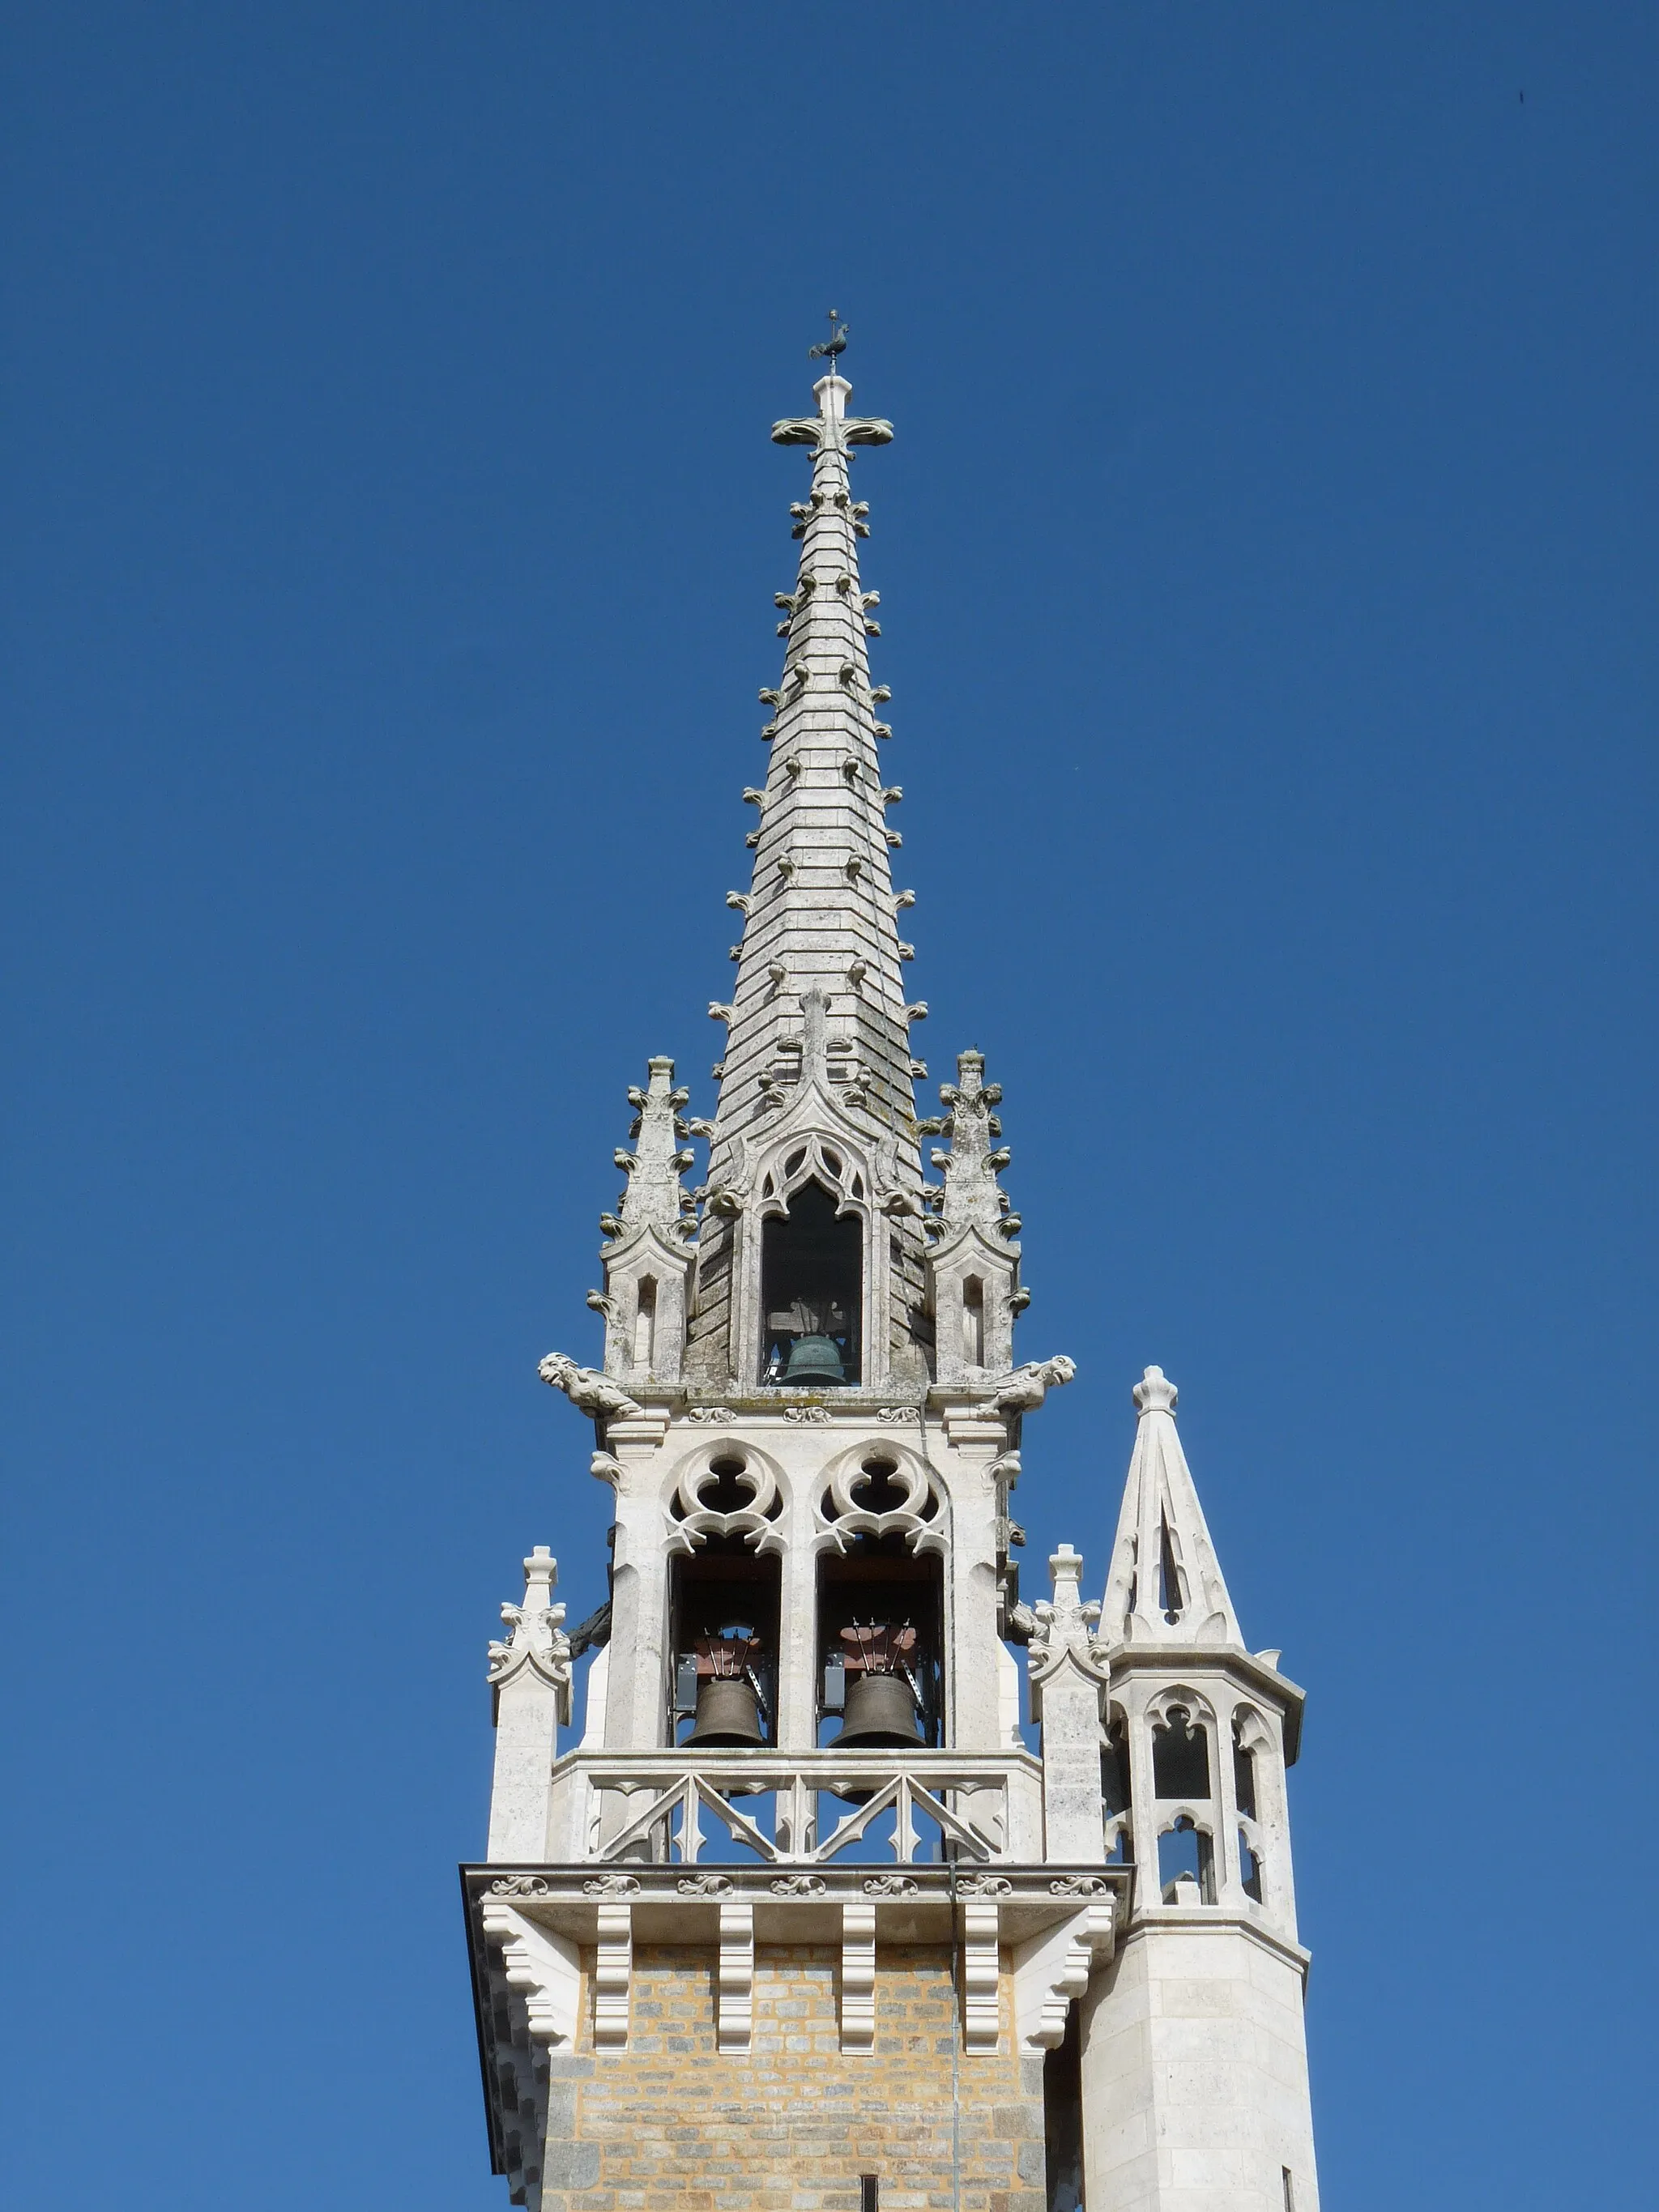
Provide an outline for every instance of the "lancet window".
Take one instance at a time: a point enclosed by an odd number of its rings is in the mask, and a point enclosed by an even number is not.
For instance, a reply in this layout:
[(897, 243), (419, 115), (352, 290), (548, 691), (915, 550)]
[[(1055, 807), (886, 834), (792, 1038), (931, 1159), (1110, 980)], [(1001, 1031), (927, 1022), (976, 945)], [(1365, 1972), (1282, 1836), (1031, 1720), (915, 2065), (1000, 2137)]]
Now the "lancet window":
[(1214, 1904), (1217, 1900), (1213, 1844), (1210, 1833), (1184, 1813), (1160, 1834), (1158, 1840), (1158, 1878), (1162, 1901), (1166, 1904)]
[(1101, 1738), (1101, 1786), (1106, 1857), (1109, 1863), (1125, 1863), (1132, 1855), (1133, 1838), (1131, 1768), (1127, 1731), (1122, 1714), (1115, 1711)]
[(1185, 1705), (1171, 1704), (1152, 1728), (1152, 1754), (1154, 1789), (1158, 1798), (1207, 1802), (1211, 1792), (1208, 1738), (1205, 1727)]
[(795, 1147), (762, 1183), (760, 1381), (771, 1385), (830, 1388), (856, 1385), (862, 1376), (866, 1224), (863, 1176), (832, 1146), (814, 1140)]

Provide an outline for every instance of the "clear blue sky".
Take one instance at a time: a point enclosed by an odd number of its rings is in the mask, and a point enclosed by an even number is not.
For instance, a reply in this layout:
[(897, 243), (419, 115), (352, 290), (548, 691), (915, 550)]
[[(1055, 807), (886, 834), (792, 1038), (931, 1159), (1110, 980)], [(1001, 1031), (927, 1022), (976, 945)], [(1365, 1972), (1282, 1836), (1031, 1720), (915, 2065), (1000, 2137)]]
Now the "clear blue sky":
[(1028, 1357), (1064, 1350), (1080, 1364), (1027, 1435), (1030, 1579), (1061, 1537), (1101, 1572), (1131, 1440), (1133, 1378), (1157, 1360), (1182, 1386), (1184, 1436), (1247, 1633), (1312, 1692), (1293, 1784), (1320, 2152), (1331, 2212), (1560, 2212), (1651, 2203), (1656, 210), (1659, 23), (1649, 7), (1480, 1), (622, 9), (477, 1), (6, 6), (3, 106), (9, 1295), (7, 1844), (10, 2114), (0, 2181), (20, 2208), (118, 2197), (125, 2212), (492, 2212), (453, 1863), (482, 1848), (490, 1741), (483, 1647), (538, 1540), (556, 1552), (574, 1619), (601, 1590), (606, 1494), (582, 1424), (534, 1378), (553, 1346), (592, 1356), (598, 1213), (614, 1200), (627, 1086), (661, 1050), (707, 1111), (759, 720), (805, 463), (766, 441), (807, 400), (807, 348), (832, 300), (852, 322), (857, 400), (898, 440), (860, 464), (934, 1076), (977, 1043), (1002, 1084), (1029, 1274)]

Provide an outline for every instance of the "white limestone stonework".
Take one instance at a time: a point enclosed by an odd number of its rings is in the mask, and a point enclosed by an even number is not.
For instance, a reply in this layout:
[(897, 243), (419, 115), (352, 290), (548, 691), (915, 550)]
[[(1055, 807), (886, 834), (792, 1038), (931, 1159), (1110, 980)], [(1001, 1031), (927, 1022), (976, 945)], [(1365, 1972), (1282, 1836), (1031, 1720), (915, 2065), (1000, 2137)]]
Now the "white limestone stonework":
[[(1014, 1515), (1026, 1422), (1076, 1371), (1068, 1358), (1017, 1358), (1014, 1328), (1027, 1303), (996, 1086), (977, 1050), (960, 1053), (933, 1119), (916, 1119), (912, 1031), (927, 1009), (907, 993), (892, 785), (868, 642), (879, 630), (858, 568), (869, 511), (852, 495), (851, 464), (892, 428), (847, 412), (852, 386), (833, 372), (815, 385), (816, 413), (775, 425), (775, 441), (811, 449), (810, 495), (791, 509), (799, 555), (793, 591), (778, 593), (783, 672), (763, 692), (768, 769), (742, 795), (757, 811), (750, 888), (726, 894), (740, 925), (710, 1118), (660, 1054), (632, 1090), (622, 1194), (601, 1219), (601, 1364), (550, 1352), (539, 1372), (566, 1402), (564, 1444), (612, 1494), (609, 1603), (568, 1633), (551, 1553), (538, 1546), (489, 1658), (497, 1733), (487, 1860), (464, 1870), (493, 2158), (514, 2203), (541, 2212), (544, 2175), (596, 2174), (599, 2154), (571, 2140), (581, 2102), (558, 2068), (624, 2066), (635, 2036), (635, 1956), (684, 1955), (714, 2002), (714, 2066), (746, 2062), (768, 1947), (815, 1947), (838, 1961), (839, 2056), (877, 2069), (883, 1976), (929, 1946), (951, 1961), (963, 2069), (998, 2055), (1046, 2079), (1055, 2212), (1073, 2212), (1080, 2170), (1091, 2212), (1316, 2212), (1285, 1771), (1297, 1753), (1303, 1694), (1269, 1653), (1247, 1650), (1176, 1430), (1175, 1385), (1152, 1366), (1133, 1391), (1138, 1430), (1101, 1600), (1085, 1598), (1085, 1558), (1065, 1543), (1048, 1559), (1050, 1595), (1022, 1602)], [(1009, 2212), (1034, 2212), (1040, 2176), (1023, 2169)]]
[(1133, 1392), (1139, 1421), (1099, 1631), (1110, 1679), (1109, 1740), (1128, 1782), (1127, 1803), (1106, 1812), (1107, 1834), (1121, 1834), (1135, 1860), (1135, 1912), (1109, 1972), (1094, 1980), (1083, 2008), (1081, 2064), (1088, 2203), (1119, 2212), (1310, 2212), (1318, 2203), (1304, 2021), (1307, 1954), (1297, 1942), (1285, 1770), (1297, 1745), (1303, 1694), (1277, 1668), (1277, 1654), (1246, 1650), (1176, 1426), (1176, 1387), (1152, 1367)]
[(1312, 2212), (1318, 2203), (1303, 2021), (1305, 1954), (1236, 1917), (1194, 1906), (1154, 1924), (1133, 1927), (1083, 2002), (1081, 2062), (1084, 2094), (1086, 2202), (1114, 2212)]

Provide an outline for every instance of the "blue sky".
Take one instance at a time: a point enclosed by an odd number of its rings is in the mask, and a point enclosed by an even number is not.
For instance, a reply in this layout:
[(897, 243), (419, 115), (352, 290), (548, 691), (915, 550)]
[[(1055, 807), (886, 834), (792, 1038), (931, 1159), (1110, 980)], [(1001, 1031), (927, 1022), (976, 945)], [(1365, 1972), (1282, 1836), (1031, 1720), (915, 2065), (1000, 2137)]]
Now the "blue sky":
[(702, 1111), (802, 461), (766, 441), (807, 400), (808, 346), (833, 301), (860, 408), (892, 416), (894, 447), (861, 461), (932, 1065), (973, 1044), (1004, 1087), (1033, 1303), (1027, 1356), (1072, 1353), (1080, 1376), (1030, 1425), (1019, 1498), (1037, 1565), (1060, 1538), (1101, 1573), (1130, 1444), (1129, 1386), (1149, 1360), (1181, 1384), (1184, 1437), (1247, 1634), (1311, 1692), (1292, 1785), (1326, 2202), (1347, 2212), (1650, 2203), (1654, 265), (1659, 26), (1634, 4), (914, 4), (898, 10), (474, 4), (8, 5), (3, 229), (7, 550), (9, 2045), (0, 2178), (19, 2205), (116, 2190), (131, 2212), (504, 2203), (487, 2170), (453, 1863), (481, 1849), (489, 1753), (483, 1646), (534, 1541), (550, 1543), (574, 1619), (601, 1592), (606, 1496), (586, 1475), (587, 1438), (534, 1378), (552, 1345), (591, 1356), (598, 1212), (614, 1200), (627, 1085), (667, 1050)]

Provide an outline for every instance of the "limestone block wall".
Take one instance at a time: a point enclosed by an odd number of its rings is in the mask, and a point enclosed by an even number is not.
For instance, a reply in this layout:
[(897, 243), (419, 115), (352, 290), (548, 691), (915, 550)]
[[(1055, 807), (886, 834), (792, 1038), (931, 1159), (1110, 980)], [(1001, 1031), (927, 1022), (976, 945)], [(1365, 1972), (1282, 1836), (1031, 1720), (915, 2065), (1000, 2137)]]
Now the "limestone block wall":
[(995, 2055), (963, 2051), (948, 1949), (935, 1947), (882, 1948), (875, 1982), (876, 2032), (873, 2054), (842, 2054), (837, 2010), (838, 1953), (823, 1947), (760, 1947), (755, 1960), (751, 2051), (741, 2057), (717, 2052), (712, 1960), (708, 1953), (637, 1947), (628, 2050), (595, 2051), (588, 2004), (576, 2050), (551, 2056), (548, 2133), (542, 2172), (542, 2212), (859, 2212), (860, 2175), (878, 2175), (882, 2212), (960, 2205), (962, 2212), (1045, 2212), (1042, 2057), (1015, 2053), (1011, 1982), (1004, 1960), (1002, 2050)]
[(1087, 2203), (1107, 2212), (1318, 2212), (1302, 2001), (1305, 1955), (1243, 1923), (1194, 1914), (1136, 1925), (1083, 2002), (1081, 2057)]

